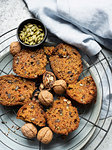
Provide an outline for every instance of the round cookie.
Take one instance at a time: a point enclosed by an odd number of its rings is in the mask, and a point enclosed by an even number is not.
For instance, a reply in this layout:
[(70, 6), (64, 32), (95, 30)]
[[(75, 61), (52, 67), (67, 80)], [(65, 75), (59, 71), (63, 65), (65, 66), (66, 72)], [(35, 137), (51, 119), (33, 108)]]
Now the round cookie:
[(82, 64), (81, 57), (79, 53), (76, 49), (69, 45), (65, 44), (58, 44), (60, 45), (56, 46), (55, 50), (55, 54), (51, 56), (50, 57), (49, 61), (50, 59), (51, 68), (52, 68), (55, 75), (60, 79), (62, 79), (66, 81), (66, 83), (76, 83), (82, 71)]
[(22, 105), (27, 102), (31, 101), (32, 94), (35, 89), (36, 89), (35, 84), (35, 82), (24, 79), (21, 78), (13, 75), (5, 75), (0, 77), (0, 104), (8, 106), (21, 105)]
[(39, 103), (35, 101), (33, 101), (28, 103), (27, 103), (20, 108), (17, 113), (17, 119), (20, 119), (24, 121), (31, 122), (36, 125), (37, 125), (41, 127), (41, 126), (45, 126), (45, 121), (46, 123), (45, 117), (45, 113)]
[(86, 77), (75, 84), (76, 83), (69, 84), (66, 91), (69, 96), (74, 100), (82, 104), (86, 104), (90, 103), (94, 100), (95, 100), (97, 94), (97, 90), (96, 85), (92, 77), (93, 76), (90, 76)]
[(13, 71), (18, 75), (25, 78), (32, 78), (30, 79), (36, 78), (40, 75), (41, 75), (46, 71), (46, 67), (47, 61), (46, 55), (44, 55), (42, 51), (42, 54), (39, 50), (35, 51), (25, 50), (21, 50), (21, 52), (16, 54), (13, 59)]
[(77, 129), (79, 125), (79, 121), (80, 122), (77, 109), (71, 105), (71, 101), (70, 101), (64, 97), (60, 97), (60, 99), (55, 101), (54, 101), (53, 105), (46, 113), (47, 122), (49, 126), (52, 130), (53, 131), (58, 134), (67, 135), (71, 132)]

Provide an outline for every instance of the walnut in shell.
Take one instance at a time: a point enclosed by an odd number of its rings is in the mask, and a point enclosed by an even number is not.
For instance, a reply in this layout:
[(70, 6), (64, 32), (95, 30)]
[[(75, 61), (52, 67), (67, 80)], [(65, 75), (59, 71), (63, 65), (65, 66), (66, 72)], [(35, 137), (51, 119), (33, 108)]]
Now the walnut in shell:
[(34, 138), (35, 136), (36, 138), (37, 132), (37, 128), (31, 123), (28, 123), (24, 124), (21, 128), (21, 132), (22, 130), (23, 135), (30, 139)]
[(20, 43), (16, 41), (17, 42), (12, 42), (10, 45), (10, 52), (13, 56), (18, 53), (20, 52), (21, 48), (21, 47)]
[(67, 85), (65, 81), (63, 80), (56, 80), (53, 85), (53, 89), (56, 94), (60, 94), (59, 95), (64, 93), (67, 87)]
[(47, 106), (52, 105), (53, 101), (53, 96), (50, 92), (46, 90), (42, 90), (39, 94), (38, 97), (39, 101), (44, 105)]
[(53, 137), (53, 133), (50, 129), (49, 127), (45, 127), (41, 129), (40, 129), (37, 135), (37, 139), (43, 143), (46, 144), (50, 143)]

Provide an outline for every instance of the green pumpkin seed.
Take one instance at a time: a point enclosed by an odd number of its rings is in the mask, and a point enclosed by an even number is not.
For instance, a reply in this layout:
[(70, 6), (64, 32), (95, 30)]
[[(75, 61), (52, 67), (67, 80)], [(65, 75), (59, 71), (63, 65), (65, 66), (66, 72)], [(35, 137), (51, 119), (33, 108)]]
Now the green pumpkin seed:
[(36, 36), (35, 41), (36, 44), (38, 42), (38, 38)]
[(31, 29), (32, 29), (33, 32), (35, 28), (35, 27), (34, 25)]
[(40, 29), (38, 30), (43, 32), (44, 31), (40, 28), (38, 28)]
[(26, 31), (25, 27), (24, 29), (23, 27), (23, 31), (20, 32)]
[(35, 33), (33, 32), (29, 33), (32, 35)]
[(28, 25), (29, 29), (30, 28), (34, 26), (31, 24)]
[(26, 41), (24, 43), (29, 45), (29, 43), (30, 42)]
[(36, 32), (38, 30), (36, 28), (32, 31)]
[(31, 42), (32, 42), (32, 37), (29, 37), (28, 41)]
[(34, 41), (36, 37), (36, 35), (33, 35), (32, 38)]
[(27, 34), (30, 30), (30, 28), (27, 28), (26, 30)]
[(30, 42), (30, 45), (33, 45), (33, 42)]
[(39, 29), (38, 31), (35, 32), (37, 36), (38, 35), (40, 34), (40, 33)]

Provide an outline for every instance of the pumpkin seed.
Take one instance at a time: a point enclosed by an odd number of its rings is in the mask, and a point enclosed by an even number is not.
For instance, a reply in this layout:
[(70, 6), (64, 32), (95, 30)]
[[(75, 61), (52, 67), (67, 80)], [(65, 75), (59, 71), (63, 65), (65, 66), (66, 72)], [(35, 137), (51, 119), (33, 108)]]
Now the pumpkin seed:
[(8, 80), (8, 83), (12, 83), (12, 81), (10, 80)]
[(16, 92), (19, 88), (19, 86), (16, 86), (15, 90)]
[(26, 41), (24, 43), (29, 45), (29, 43), (30, 42)]
[(60, 122), (60, 120), (58, 119), (56, 119), (55, 122)]
[(35, 33), (33, 32), (29, 33), (32, 35)]
[(24, 97), (21, 97), (20, 101), (22, 102), (26, 99)]
[(34, 109), (34, 105), (33, 106), (32, 104), (31, 109)]
[(36, 118), (32, 118), (31, 121), (34, 121), (35, 119)]
[(27, 34), (30, 30), (30, 28), (27, 28), (26, 30)]
[(34, 25), (31, 29), (32, 29), (33, 32), (35, 28), (35, 27)]
[(11, 94), (7, 94), (8, 98), (10, 99), (11, 98)]
[(31, 24), (28, 25), (29, 29), (30, 28), (34, 26)]
[(36, 37), (36, 35), (33, 35), (32, 38), (34, 41)]

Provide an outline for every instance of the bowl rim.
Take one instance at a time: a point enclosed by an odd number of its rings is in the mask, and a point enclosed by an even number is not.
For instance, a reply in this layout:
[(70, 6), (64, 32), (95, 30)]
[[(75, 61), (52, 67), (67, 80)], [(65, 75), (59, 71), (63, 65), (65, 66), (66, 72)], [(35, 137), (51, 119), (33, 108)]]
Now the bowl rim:
[[(28, 18), (30, 19), (23, 20), (19, 25), (17, 28), (17, 32), (16, 35), (17, 33), (17, 38), (18, 40), (23, 46), (31, 48), (37, 47), (41, 45), (43, 43), (44, 43), (47, 37), (47, 28), (45, 26), (39, 19), (35, 18)], [(26, 21), (30, 21), (30, 20), (34, 20), (40, 23), (40, 25), (41, 23), (45, 31), (45, 34), (43, 39), (40, 43), (33, 45), (28, 45), (22, 42), (20, 38), (19, 39), (19, 34), (18, 34), (20, 30), (19, 30), (22, 24), (26, 25), (25, 24)], [(29, 22), (29, 23), (30, 23), (31, 22)]]

